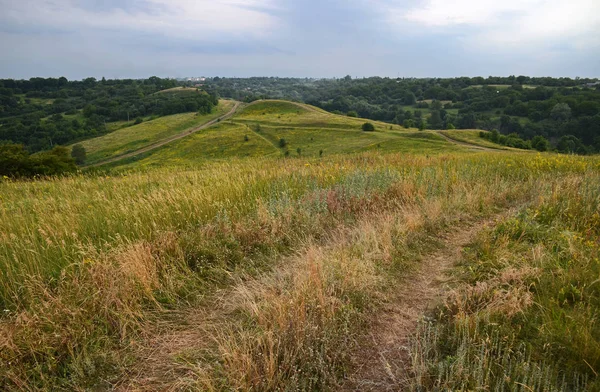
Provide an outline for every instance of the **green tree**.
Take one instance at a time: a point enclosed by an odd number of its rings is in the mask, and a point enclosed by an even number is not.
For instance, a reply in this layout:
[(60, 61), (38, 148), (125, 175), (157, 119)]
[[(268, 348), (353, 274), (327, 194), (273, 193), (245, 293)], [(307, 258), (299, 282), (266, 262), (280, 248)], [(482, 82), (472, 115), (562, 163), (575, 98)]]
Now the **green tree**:
[(31, 165), (28, 154), (23, 145), (10, 143), (0, 143), (0, 176), (9, 176), (14, 177), (27, 176), (31, 174)]
[(348, 117), (356, 117), (354, 118), (358, 117), (358, 113), (357, 112), (352, 110), (353, 111), (348, 111), (347, 114)]
[(416, 97), (414, 93), (412, 92), (407, 92), (404, 97), (403, 102), (406, 105), (414, 105), (416, 102)]
[(433, 100), (430, 107), (433, 110), (438, 110), (438, 111), (442, 109), (443, 107), (441, 101), (437, 100)]
[(375, 131), (375, 128), (373, 124), (369, 122), (367, 122), (362, 125), (362, 130), (366, 132), (370, 132)]
[(494, 129), (493, 131), (492, 129), (490, 136), (490, 140), (495, 143), (499, 143), (499, 139), (500, 135), (498, 131), (499, 130)]
[(536, 136), (532, 138), (531, 143), (532, 148), (536, 149), (538, 151), (543, 152), (549, 150), (549, 142), (547, 139), (540, 135), (536, 135)]
[(95, 114), (96, 114), (97, 110), (96, 106), (91, 104), (89, 104), (85, 106), (83, 110), (83, 115), (87, 118), (93, 117), (91, 116)]
[(83, 145), (79, 144), (75, 144), (72, 148), (71, 152), (71, 156), (75, 161), (76, 164), (81, 165), (85, 163), (86, 159), (86, 151)]
[(279, 147), (282, 148), (283, 148), (287, 146), (287, 142), (284, 138), (280, 138), (279, 143)]
[(441, 129), (443, 125), (443, 121), (440, 114), (439, 110), (435, 110), (431, 112), (431, 115), (428, 121), (430, 129)]
[(550, 114), (551, 118), (557, 121), (564, 121), (568, 120), (571, 116), (571, 109), (569, 105), (565, 103), (557, 103), (552, 109)]

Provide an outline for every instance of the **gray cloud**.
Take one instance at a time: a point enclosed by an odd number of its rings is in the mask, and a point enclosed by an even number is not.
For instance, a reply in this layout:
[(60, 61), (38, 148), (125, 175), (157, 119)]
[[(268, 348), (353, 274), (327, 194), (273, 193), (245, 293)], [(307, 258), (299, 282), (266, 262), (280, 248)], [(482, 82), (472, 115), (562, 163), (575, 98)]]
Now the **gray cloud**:
[[(507, 0), (502, 6), (488, 0), (477, 3), (476, 12), (468, 11), (470, 0), (460, 0), (456, 5), (465, 12), (453, 11), (445, 19), (446, 3), (438, 0), (417, 1), (381, 0), (368, 1), (314, 0), (231, 0), (227, 1), (191, 0), (111, 0), (107, 1), (43, 0), (0, 0), (0, 49), (4, 55), (0, 67), (0, 77), (65, 76), (78, 79), (89, 76), (128, 77), (205, 75), (236, 76), (268, 75), (329, 77), (346, 75), (418, 76), (501, 75), (516, 74), (570, 76), (598, 76), (600, 72), (600, 29), (593, 14), (574, 24), (570, 22), (546, 28), (540, 22), (525, 24), (534, 0)], [(545, 0), (549, 8), (537, 13), (551, 22), (564, 8), (559, 0)], [(573, 7), (594, 8), (592, 0), (573, 0)], [(514, 33), (503, 37), (501, 26), (507, 26)]]

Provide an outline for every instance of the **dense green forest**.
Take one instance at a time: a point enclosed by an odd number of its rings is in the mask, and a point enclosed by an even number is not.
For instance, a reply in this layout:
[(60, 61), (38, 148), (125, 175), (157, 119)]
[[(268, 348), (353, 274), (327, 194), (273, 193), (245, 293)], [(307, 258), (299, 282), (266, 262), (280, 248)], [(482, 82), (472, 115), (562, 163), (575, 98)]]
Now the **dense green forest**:
[(62, 78), (34, 78), (27, 80), (16, 80), (8, 79), (0, 80), (0, 141), (23, 144), (30, 153), (50, 149), (57, 145), (69, 144), (75, 141), (100, 135), (124, 125), (117, 122), (126, 121), (131, 124), (142, 121), (146, 118), (186, 112), (210, 113), (217, 102), (217, 97), (213, 92), (197, 89), (159, 93), (159, 91), (172, 88), (181, 85), (176, 80), (153, 77), (141, 80), (111, 80), (90, 78), (80, 81), (71, 81)]
[(600, 151), (600, 85), (597, 79), (511, 77), (439, 78), (418, 79), (374, 77), (355, 80), (348, 76), (340, 79), (251, 78), (243, 79), (218, 77), (207, 80), (207, 84), (216, 90), (221, 96), (250, 101), (262, 98), (278, 98), (302, 101), (333, 112), (427, 129), (474, 129), (497, 130), (503, 135), (515, 134), (524, 139), (538, 144), (541, 137), (549, 141), (560, 152), (586, 154)]

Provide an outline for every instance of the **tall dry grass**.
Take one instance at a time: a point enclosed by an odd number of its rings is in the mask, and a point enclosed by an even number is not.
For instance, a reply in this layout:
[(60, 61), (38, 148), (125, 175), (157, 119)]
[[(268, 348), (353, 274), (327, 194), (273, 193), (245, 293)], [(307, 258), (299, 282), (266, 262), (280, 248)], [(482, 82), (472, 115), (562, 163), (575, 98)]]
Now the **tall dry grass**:
[[(260, 294), (243, 303), (258, 303), (260, 312), (246, 312), (261, 334), (239, 328), (235, 322), (229, 326), (233, 355), (227, 356), (227, 344), (218, 344), (223, 359), (213, 380), (252, 386), (258, 376), (266, 378), (257, 385), (266, 389), (288, 385), (327, 386), (343, 366), (345, 353), (337, 351), (350, 336), (365, 307), (377, 292), (370, 287), (381, 278), (381, 248), (398, 271), (406, 267), (402, 262), (413, 259), (425, 242), (421, 237), (431, 235), (461, 217), (483, 215), (543, 193), (563, 176), (598, 170), (596, 159), (563, 157), (550, 160), (545, 156), (503, 154), (491, 155), (458, 155), (437, 157), (386, 155), (371, 153), (320, 161), (255, 159), (230, 161), (187, 170), (164, 169), (107, 176), (79, 176), (36, 182), (1, 182), (2, 207), (0, 211), (0, 302), (4, 310), (0, 326), (2, 354), (1, 385), (5, 388), (91, 388), (111, 385), (110, 376), (133, 360), (124, 348), (137, 337), (149, 312), (196, 301), (215, 287), (232, 283), (239, 274), (254, 274), (273, 267), (273, 260), (308, 243), (333, 243), (332, 247), (307, 258), (308, 276), (283, 279), (284, 296)], [(276, 358), (293, 368), (300, 363), (311, 371), (272, 372)], [(336, 240), (339, 230), (349, 230), (356, 237), (353, 243)], [(274, 354), (263, 362), (248, 361), (252, 356), (269, 352)], [(412, 230), (387, 230), (385, 222), (398, 222), (388, 227), (408, 227)], [(288, 335), (291, 344), (272, 346)], [(381, 246), (372, 252), (374, 239)], [(343, 229), (360, 225), (358, 230)]]
[(569, 175), (549, 183), (549, 188), (539, 194), (528, 207), (521, 210), (518, 215), (501, 221), (497, 226), (481, 234), (472, 246), (457, 274), (463, 282), (439, 310), (439, 317), (432, 323), (424, 323), (414, 343), (413, 354), (415, 379), (412, 386), (414, 390), (578, 391), (592, 391), (600, 389), (600, 325), (597, 318), (600, 313), (600, 289), (598, 285), (600, 269), (600, 173), (595, 170), (584, 173)]

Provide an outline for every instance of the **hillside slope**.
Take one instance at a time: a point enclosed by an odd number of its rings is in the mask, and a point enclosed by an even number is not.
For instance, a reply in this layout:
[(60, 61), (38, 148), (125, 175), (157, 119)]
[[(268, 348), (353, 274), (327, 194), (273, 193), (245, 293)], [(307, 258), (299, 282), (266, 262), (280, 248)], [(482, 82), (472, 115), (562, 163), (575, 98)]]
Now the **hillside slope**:
[[(115, 162), (111, 166), (139, 167), (172, 165), (202, 162), (207, 160), (251, 156), (291, 156), (314, 157), (372, 150), (378, 150), (384, 152), (420, 152), (428, 154), (458, 151), (469, 151), (468, 147), (458, 145), (444, 138), (434, 131), (420, 131), (375, 121), (332, 114), (308, 105), (288, 101), (267, 100), (253, 102), (240, 110), (229, 120), (154, 150), (123, 161)], [(363, 132), (362, 125), (366, 122), (371, 122), (375, 128), (375, 132)]]
[(216, 109), (212, 113), (205, 115), (198, 115), (194, 112), (171, 115), (162, 117), (130, 127), (122, 128), (108, 134), (81, 142), (87, 152), (87, 163), (92, 165), (130, 152), (135, 151), (182, 133), (188, 130), (209, 122), (225, 114), (232, 109), (234, 105), (234, 101), (221, 100)]

